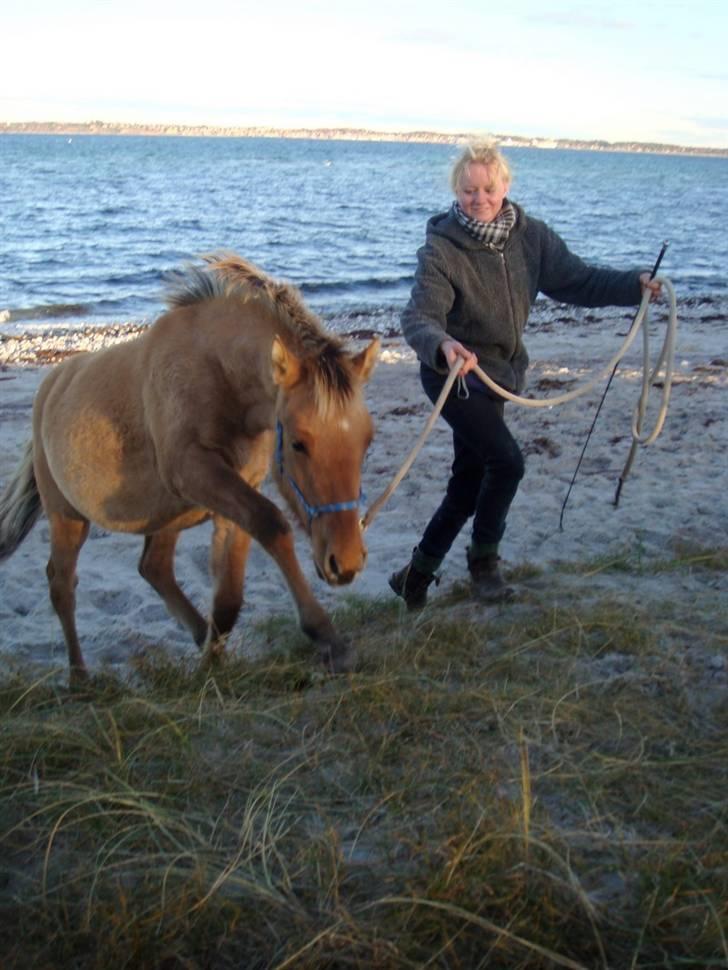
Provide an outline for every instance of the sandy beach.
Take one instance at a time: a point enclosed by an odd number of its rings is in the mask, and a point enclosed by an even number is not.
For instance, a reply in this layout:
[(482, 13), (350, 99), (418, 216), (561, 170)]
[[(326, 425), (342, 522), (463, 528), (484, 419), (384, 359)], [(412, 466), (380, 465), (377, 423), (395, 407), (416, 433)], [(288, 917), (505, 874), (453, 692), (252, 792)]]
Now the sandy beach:
[[(508, 405), (509, 422), (526, 455), (527, 473), (513, 506), (502, 548), (506, 570), (530, 564), (541, 568), (540, 588), (548, 587), (550, 563), (584, 562), (629, 551), (648, 560), (670, 559), (681, 549), (725, 547), (728, 528), (728, 424), (727, 419), (728, 349), (724, 332), (715, 322), (681, 321), (671, 405), (664, 431), (655, 443), (640, 450), (617, 509), (613, 505), (616, 484), (629, 450), (631, 415), (639, 393), (639, 353), (633, 350), (618, 371), (597, 424), (559, 529), (560, 511), (602, 391), (555, 409), (530, 410)], [(122, 669), (133, 652), (158, 646), (192, 656), (195, 646), (136, 572), (142, 539), (93, 529), (80, 558), (77, 620), (86, 660), (92, 671), (108, 664)], [(316, 578), (304, 534), (298, 530), (298, 555), (321, 601), (331, 608), (348, 596), (391, 597), (386, 576), (405, 561), (445, 488), (450, 462), (449, 430), (440, 420), (408, 476), (368, 530), (369, 561), (365, 571), (348, 590), (331, 590)], [(29, 334), (0, 340), (0, 487), (4, 487), (29, 436), (33, 397), (48, 368), (68, 353), (96, 348), (135, 335), (135, 327), (122, 326)], [(49, 603), (46, 589), (47, 525), (42, 519), (16, 553), (0, 567), (0, 665), (27, 659), (64, 668), (67, 661), (60, 627)], [(431, 410), (420, 386), (416, 358), (400, 338), (384, 338), (381, 357), (366, 396), (378, 430), (364, 469), (364, 490), (370, 503), (381, 493), (401, 464)], [(564, 392), (603, 368), (627, 329), (624, 317), (616, 316), (608, 325), (586, 321), (574, 327), (542, 326), (527, 335), (531, 361), (527, 393), (541, 397)], [(692, 598), (699, 610), (702, 596), (714, 600), (724, 579), (696, 572), (650, 571), (639, 588), (625, 590), (619, 574), (596, 571), (593, 578), (581, 578), (584, 596), (597, 589), (659, 601), (679, 595)], [(247, 625), (288, 608), (290, 601), (278, 571), (261, 549), (254, 545), (249, 562), (244, 607), (229, 646), (245, 650)], [(208, 561), (209, 525), (185, 532), (178, 548), (177, 572), (185, 591), (204, 612), (209, 601)], [(467, 577), (464, 532), (444, 565), (441, 585), (433, 593), (432, 604)], [(651, 328), (658, 342), (662, 332), (659, 311)]]

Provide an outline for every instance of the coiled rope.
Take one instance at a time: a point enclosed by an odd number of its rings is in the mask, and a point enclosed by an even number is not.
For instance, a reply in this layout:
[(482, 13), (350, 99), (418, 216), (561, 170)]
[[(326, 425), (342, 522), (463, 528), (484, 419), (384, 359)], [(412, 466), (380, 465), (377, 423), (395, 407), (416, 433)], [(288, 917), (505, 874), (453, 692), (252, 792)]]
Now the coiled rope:
[[(645, 289), (640, 306), (629, 331), (620, 348), (605, 367), (592, 379), (580, 387), (560, 395), (548, 398), (527, 398), (514, 394), (499, 386), (477, 365), (472, 369), (478, 378), (493, 391), (508, 401), (530, 408), (550, 408), (573, 400), (588, 393), (606, 376), (615, 370), (630, 348), (641, 329), (643, 337), (641, 393), (633, 414), (631, 427), (632, 443), (628, 458), (620, 477), (616, 500), (622, 485), (631, 470), (638, 447), (652, 444), (662, 431), (668, 410), (672, 384), (677, 330), (677, 305), (674, 287), (669, 279), (660, 277), (659, 281), (668, 297), (669, 310), (663, 343), (655, 364), (651, 369), (648, 330), (650, 291)], [(457, 358), (449, 372), (447, 379), (422, 431), (403, 464), (390, 483), (368, 509), (361, 522), (362, 530), (367, 529), (407, 474), (428, 437), (463, 366), (463, 358)], [(647, 408), (650, 389), (662, 369), (664, 369), (660, 407), (652, 430), (645, 434), (642, 429)]]

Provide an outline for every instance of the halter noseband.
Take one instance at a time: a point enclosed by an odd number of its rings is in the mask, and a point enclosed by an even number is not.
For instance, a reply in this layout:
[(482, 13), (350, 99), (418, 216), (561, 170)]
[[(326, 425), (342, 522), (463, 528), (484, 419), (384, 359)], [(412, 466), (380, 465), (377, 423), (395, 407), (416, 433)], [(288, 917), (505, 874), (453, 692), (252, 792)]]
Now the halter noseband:
[(288, 482), (306, 513), (308, 518), (308, 528), (310, 529), (313, 519), (324, 514), (358, 509), (364, 499), (363, 492), (360, 491), (360, 495), (358, 499), (350, 501), (313, 506), (309, 504), (295, 480), (285, 471), (283, 459), (283, 427), (279, 420), (276, 427), (276, 442), (275, 459), (280, 475)]

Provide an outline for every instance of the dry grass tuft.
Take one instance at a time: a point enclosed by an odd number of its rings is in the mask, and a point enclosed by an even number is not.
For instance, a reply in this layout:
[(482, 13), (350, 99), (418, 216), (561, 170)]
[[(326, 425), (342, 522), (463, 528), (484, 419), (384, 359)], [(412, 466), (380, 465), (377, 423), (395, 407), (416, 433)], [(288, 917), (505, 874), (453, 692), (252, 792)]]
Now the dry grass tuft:
[(696, 616), (694, 594), (659, 605), (634, 594), (636, 578), (669, 570), (700, 571), (709, 593), (725, 569), (725, 551), (678, 550), (673, 563), (620, 562), (625, 581), (622, 593), (583, 595), (598, 564), (584, 564), (578, 576), (551, 576), (548, 589), (526, 568), (529, 596), (502, 610), (477, 608), (457, 592), (414, 618), (390, 602), (349, 600), (335, 619), (357, 642), (364, 662), (354, 676), (329, 679), (314, 670), (290, 621), (273, 620), (251, 634), (251, 642), (274, 643), (275, 657), (258, 663), (233, 654), (221, 667), (207, 670), (160, 655), (138, 659), (128, 678), (100, 677), (82, 694), (67, 691), (63, 671), (15, 671), (0, 683), (0, 951), (7, 968), (339, 968), (712, 968), (726, 965), (728, 742), (725, 699), (728, 610), (718, 595)]

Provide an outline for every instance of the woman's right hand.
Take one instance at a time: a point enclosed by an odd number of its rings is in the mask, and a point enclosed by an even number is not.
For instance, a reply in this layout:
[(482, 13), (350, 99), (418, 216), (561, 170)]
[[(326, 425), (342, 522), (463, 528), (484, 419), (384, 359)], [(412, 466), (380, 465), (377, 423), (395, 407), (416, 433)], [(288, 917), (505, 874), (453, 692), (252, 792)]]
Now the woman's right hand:
[(445, 358), (448, 368), (452, 369), (453, 365), (458, 358), (463, 359), (463, 365), (459, 373), (464, 376), (476, 366), (478, 362), (477, 356), (456, 340), (449, 338), (441, 342), (439, 349)]

